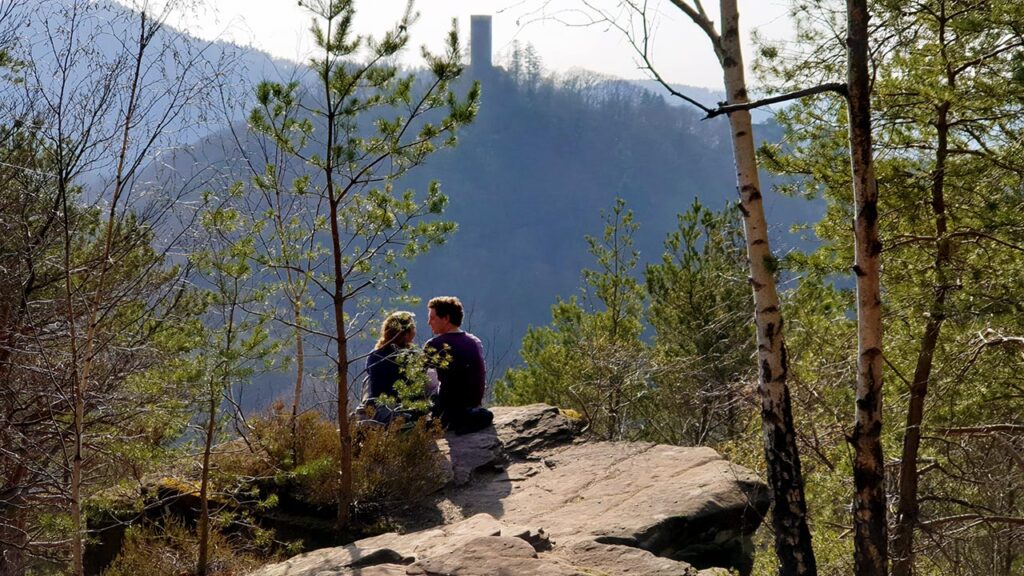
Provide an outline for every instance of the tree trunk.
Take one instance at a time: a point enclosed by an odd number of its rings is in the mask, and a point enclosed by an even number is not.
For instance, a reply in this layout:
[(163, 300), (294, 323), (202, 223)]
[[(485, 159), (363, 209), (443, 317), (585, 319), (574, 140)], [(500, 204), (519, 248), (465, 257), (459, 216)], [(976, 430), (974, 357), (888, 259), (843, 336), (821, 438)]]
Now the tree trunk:
[(332, 296), (337, 350), (336, 370), (337, 396), (337, 418), (340, 447), (337, 523), (340, 530), (346, 528), (350, 519), (350, 507), (352, 499), (352, 448), (351, 433), (348, 417), (348, 372), (347, 337), (344, 317), (345, 271), (342, 262), (340, 231), (338, 222), (340, 202), (335, 189), (333, 169), (334, 115), (331, 104), (330, 67), (325, 72), (325, 86), (327, 93), (328, 110), (332, 110), (327, 116), (327, 139), (328, 147), (326, 151), (325, 174), (329, 202), (334, 280), (334, 292)]
[(206, 576), (209, 562), (210, 519), (209, 512), (209, 480), (210, 460), (214, 435), (216, 426), (217, 398), (211, 381), (210, 397), (209, 401), (202, 464), (200, 492), (199, 545), (197, 568), (196, 572), (198, 576)]
[[(337, 395), (337, 421), (340, 446), (339, 459), (339, 476), (337, 514), (338, 529), (344, 529), (349, 525), (352, 497), (352, 443), (348, 415), (348, 373), (349, 363), (347, 345), (347, 334), (344, 315), (346, 272), (342, 262), (341, 232), (339, 227), (340, 207), (344, 190), (340, 192), (335, 182), (336, 126), (338, 115), (336, 96), (332, 89), (332, 76), (335, 64), (332, 60), (331, 50), (325, 46), (323, 68), (319, 70), (325, 93), (325, 105), (326, 135), (323, 167), (330, 219), (333, 283), (332, 301), (335, 325), (335, 334), (337, 349), (336, 373)], [(325, 37), (332, 38), (334, 33), (333, 20), (328, 18)]]
[[(758, 353), (759, 385), (768, 478), (773, 497), (772, 521), (775, 534), (775, 548), (779, 561), (779, 573), (787, 575), (816, 575), (816, 566), (807, 519), (804, 487), (791, 410), (791, 400), (787, 382), (787, 362), (780, 305), (774, 275), (776, 261), (770, 250), (756, 160), (750, 112), (743, 109), (729, 114), (748, 257), (754, 298)], [(735, 0), (721, 0), (722, 33), (717, 50), (723, 70), (728, 104), (748, 103), (739, 33), (739, 17)]]
[(84, 430), (84, 392), (78, 366), (80, 357), (77, 336), (71, 261), (71, 251), (68, 192), (68, 179), (60, 176), (57, 180), (58, 193), (63, 207), (63, 253), (66, 320), (69, 332), (70, 363), (70, 376), (72, 387), (71, 409), (73, 415), (71, 472), (69, 481), (71, 528), (71, 569), (74, 576), (83, 576), (83, 542), (84, 530), (82, 525), (81, 504), (82, 440)]
[(26, 502), (25, 494), (28, 472), (27, 468), (19, 463), (14, 466), (13, 472), (0, 488), (4, 488), (5, 492), (9, 490), (0, 503), (0, 516), (4, 519), (0, 525), (0, 576), (24, 576), (26, 569), (24, 547), (27, 539), (25, 530)]
[[(290, 429), (292, 445), (292, 466), (298, 466), (298, 437), (297, 420), (301, 404), (304, 374), (304, 349), (301, 319), (301, 295), (297, 295), (294, 300), (295, 345), (296, 363), (296, 377), (294, 389), (294, 396), (290, 419)], [(291, 274), (289, 270), (289, 284), (291, 284)]]
[(74, 576), (84, 576), (84, 540), (86, 528), (82, 514), (82, 497), (81, 490), (82, 480), (84, 421), (84, 389), (77, 381), (74, 387), (74, 430), (72, 467), (70, 484), (71, 492), (71, 514), (73, 534), (72, 539), (72, 568)]
[(858, 345), (855, 421), (850, 441), (854, 449), (854, 519), (855, 573), (859, 576), (881, 576), (887, 573), (887, 547), (886, 498), (884, 482), (884, 462), (880, 437), (882, 426), (882, 313), (880, 283), (880, 256), (882, 247), (878, 234), (877, 184), (873, 170), (870, 106), (870, 79), (868, 67), (868, 13), (866, 0), (847, 0), (848, 26), (848, 107), (850, 150), (855, 202), (855, 271), (857, 288)]
[[(91, 303), (88, 308), (84, 353), (74, 362), (82, 364), (75, 375), (77, 381), (75, 387), (74, 452), (71, 483), (71, 510), (73, 535), (72, 552), (74, 576), (84, 576), (83, 541), (87, 529), (81, 514), (82, 499), (81, 488), (82, 480), (85, 395), (88, 388), (94, 359), (100, 308), (106, 300), (105, 281), (112, 266), (111, 257), (113, 246), (113, 239), (118, 223), (117, 211), (126, 182), (125, 171), (130, 142), (131, 130), (134, 125), (134, 114), (139, 92), (139, 84), (146, 50), (150, 38), (147, 13), (144, 9), (139, 14), (140, 31), (133, 62), (133, 73), (123, 125), (115, 175), (115, 186), (109, 205), (105, 228), (105, 238), (98, 279)], [(68, 271), (69, 287), (70, 291), (70, 271)], [(69, 308), (71, 295), (69, 292)]]
[(949, 104), (944, 102), (939, 108), (936, 121), (937, 135), (936, 162), (932, 185), (932, 208), (935, 219), (936, 254), (934, 262), (936, 277), (935, 295), (922, 338), (910, 390), (910, 404), (908, 408), (901, 460), (898, 507), (893, 546), (893, 576), (911, 576), (914, 564), (913, 535), (919, 518), (918, 493), (919, 476), (917, 466), (925, 402), (933, 364), (934, 354), (945, 318), (945, 302), (949, 287), (945, 272), (951, 256), (951, 247), (946, 237), (947, 227), (944, 188), (949, 126), (948, 120)]
[[(344, 529), (348, 525), (350, 518), (350, 507), (352, 500), (352, 448), (351, 433), (348, 416), (348, 372), (347, 341), (344, 323), (344, 309), (339, 287), (339, 296), (334, 299), (334, 308), (336, 328), (338, 337), (337, 386), (338, 401), (337, 406), (337, 414), (340, 445), (340, 459), (337, 521), (339, 529)], [(338, 262), (340, 270), (340, 254), (337, 253)], [(338, 276), (338, 283), (342, 284), (341, 276)], [(337, 233), (332, 229), (332, 234)], [(331, 224), (336, 227), (336, 223)]]

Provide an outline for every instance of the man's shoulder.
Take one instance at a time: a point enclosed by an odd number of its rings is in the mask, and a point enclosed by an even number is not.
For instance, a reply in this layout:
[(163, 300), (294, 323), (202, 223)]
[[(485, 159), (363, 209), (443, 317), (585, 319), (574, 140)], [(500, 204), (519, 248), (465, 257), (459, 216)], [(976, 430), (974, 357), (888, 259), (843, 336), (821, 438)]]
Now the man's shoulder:
[(464, 352), (467, 355), (477, 356), (482, 358), (484, 351), (483, 344), (481, 340), (473, 334), (468, 332), (459, 332), (458, 345)]
[(469, 332), (461, 331), (455, 331), (437, 335), (428, 340), (424, 345), (424, 348), (430, 348), (441, 349), (446, 346), (451, 347), (455, 347), (460, 345), (464, 345), (471, 342), (475, 345), (482, 345), (481, 340)]
[(447, 334), (451, 337), (451, 341), (459, 341), (466, 342), (481, 343), (481, 340), (473, 334), (465, 331), (458, 331)]
[(429, 348), (433, 348), (438, 349), (442, 348), (445, 344), (443, 337), (446, 335), (441, 335), (433, 336), (424, 343), (424, 349)]

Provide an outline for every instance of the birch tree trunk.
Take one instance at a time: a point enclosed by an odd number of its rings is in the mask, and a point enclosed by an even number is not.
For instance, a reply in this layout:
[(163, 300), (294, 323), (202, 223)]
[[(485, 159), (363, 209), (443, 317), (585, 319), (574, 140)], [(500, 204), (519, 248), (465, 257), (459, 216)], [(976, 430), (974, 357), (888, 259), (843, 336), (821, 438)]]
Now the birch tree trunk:
[(848, 106), (850, 147), (855, 203), (855, 271), (857, 288), (858, 345), (855, 421), (849, 440), (854, 449), (854, 515), (855, 573), (859, 576), (887, 574), (887, 545), (886, 500), (884, 481), (884, 464), (880, 435), (882, 427), (882, 312), (880, 286), (880, 256), (882, 247), (878, 234), (877, 185), (873, 169), (872, 150), (868, 37), (868, 13), (866, 0), (847, 0), (848, 28), (847, 38), (848, 58)]
[[(744, 106), (750, 102), (747, 93), (739, 28), (737, 0), (720, 0), (721, 34), (699, 1), (671, 0), (672, 5), (692, 20), (709, 38), (722, 68), (727, 101), (719, 110), (728, 112), (737, 174), (737, 182), (755, 310), (754, 316), (757, 338), (759, 381), (765, 456), (773, 503), (772, 520), (780, 575), (809, 575), (818, 573), (808, 525), (804, 487), (787, 382), (788, 368), (780, 303), (774, 275), (778, 264), (770, 249), (760, 186), (750, 112)], [(644, 21), (639, 44), (628, 28), (620, 27), (657, 80), (673, 94), (702, 109), (711, 117), (721, 112), (707, 108), (668, 85), (655, 70), (648, 47), (649, 33), (647, 3), (622, 2)], [(835, 86), (822, 86), (806, 94), (833, 90)], [(608, 21), (614, 21), (614, 16), (603, 14)]]
[[(780, 574), (809, 575), (817, 572), (808, 524), (804, 487), (791, 409), (791, 400), (787, 382), (788, 368), (780, 303), (775, 280), (776, 260), (770, 249), (757, 167), (750, 111), (740, 110), (729, 114), (737, 176), (755, 307), (760, 392), (765, 454), (773, 500), (772, 520)], [(739, 32), (739, 18), (736, 0), (721, 0), (722, 32), (716, 49), (722, 66), (728, 105), (748, 103)]]

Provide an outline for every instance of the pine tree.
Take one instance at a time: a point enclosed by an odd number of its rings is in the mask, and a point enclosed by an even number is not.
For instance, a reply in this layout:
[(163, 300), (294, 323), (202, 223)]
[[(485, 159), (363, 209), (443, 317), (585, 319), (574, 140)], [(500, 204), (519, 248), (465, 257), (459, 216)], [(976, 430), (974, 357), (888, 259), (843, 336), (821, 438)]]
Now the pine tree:
[(558, 301), (552, 308), (551, 326), (529, 329), (520, 352), (525, 367), (510, 370), (496, 388), (497, 402), (517, 404), (544, 402), (576, 410), (582, 414), (589, 425), (589, 431), (602, 438), (616, 440), (637, 437), (643, 430), (641, 403), (646, 402), (648, 381), (654, 368), (648, 347), (641, 341), (644, 294), (642, 285), (634, 276), (639, 256), (631, 242), (637, 226), (623, 200), (618, 199), (612, 210), (602, 214), (605, 224), (602, 236), (586, 238), (596, 268), (582, 271), (584, 286), (582, 296)]
[[(352, 499), (352, 440), (348, 422), (350, 383), (350, 342), (368, 323), (357, 311), (379, 309), (379, 297), (389, 291), (405, 292), (409, 287), (403, 263), (440, 243), (456, 228), (453, 223), (437, 220), (448, 202), (435, 181), (423, 194), (396, 190), (397, 181), (410, 170), (424, 163), (439, 146), (454, 146), (456, 129), (474, 119), (479, 95), (478, 84), (469, 88), (464, 98), (458, 98), (451, 88), (462, 69), (457, 34), (453, 26), (442, 55), (424, 54), (427, 71), (422, 74), (401, 74), (392, 61), (409, 44), (409, 32), (416, 18), (411, 5), (394, 28), (379, 39), (357, 37), (351, 29), (356, 7), (352, 0), (302, 3), (316, 19), (312, 31), (319, 53), (309, 65), (316, 82), (308, 91), (300, 84), (261, 83), (257, 93), (259, 107), (249, 116), (252, 130), (270, 136), (278, 148), (302, 162), (308, 171), (310, 205), (320, 207), (308, 232), (316, 237), (309, 244), (322, 249), (328, 260), (314, 270), (303, 271), (318, 288), (317, 298), (326, 308), (329, 326), (301, 328), (329, 336), (336, 389), (340, 446), (337, 521), (342, 528), (348, 524)], [(316, 234), (326, 229), (327, 240)]]
[(754, 376), (749, 350), (753, 337), (749, 319), (751, 296), (745, 273), (746, 266), (742, 230), (735, 204), (731, 204), (722, 212), (713, 212), (695, 200), (688, 212), (678, 215), (678, 226), (665, 240), (665, 252), (660, 263), (648, 265), (644, 270), (645, 283), (650, 302), (647, 317), (655, 333), (654, 348), (658, 364), (664, 367), (652, 380), (655, 388), (648, 423), (650, 440), (685, 445), (711, 445), (735, 438), (741, 425), (741, 387)]

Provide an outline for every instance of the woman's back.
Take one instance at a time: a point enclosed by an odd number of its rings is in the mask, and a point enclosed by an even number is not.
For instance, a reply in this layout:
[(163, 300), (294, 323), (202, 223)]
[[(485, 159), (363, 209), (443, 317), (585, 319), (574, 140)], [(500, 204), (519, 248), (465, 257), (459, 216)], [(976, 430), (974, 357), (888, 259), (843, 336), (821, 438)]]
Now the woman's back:
[(396, 399), (398, 395), (395, 389), (395, 384), (398, 380), (403, 378), (403, 357), (407, 350), (400, 348), (393, 344), (388, 344), (371, 352), (367, 359), (366, 366), (368, 376), (366, 388), (364, 392), (364, 400), (375, 399), (383, 395)]

